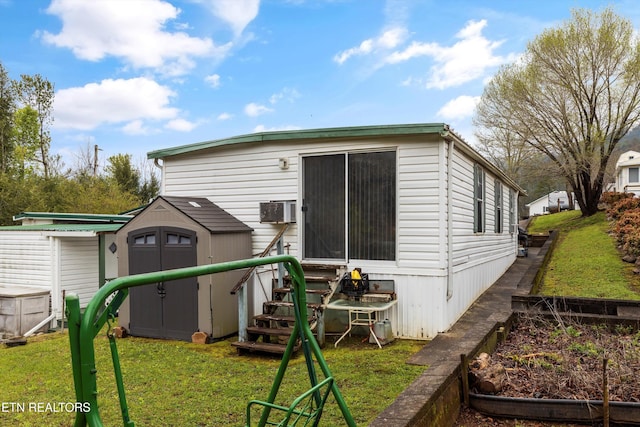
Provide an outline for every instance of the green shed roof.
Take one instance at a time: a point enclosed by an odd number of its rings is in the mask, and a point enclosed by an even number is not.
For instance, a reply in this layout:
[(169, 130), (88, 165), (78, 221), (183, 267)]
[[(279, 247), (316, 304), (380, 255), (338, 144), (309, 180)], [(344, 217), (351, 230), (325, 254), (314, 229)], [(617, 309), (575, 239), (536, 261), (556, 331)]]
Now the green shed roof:
[(55, 224), (46, 224), (24, 225), (0, 226), (0, 231), (6, 230), (9, 231), (39, 231), (62, 232), (90, 232), (94, 233), (109, 232), (114, 232), (124, 225), (124, 223), (104, 223), (82, 224), (64, 224), (59, 223)]
[(382, 136), (428, 134), (449, 134), (449, 126), (443, 123), (428, 123), (424, 124), (383, 125), (314, 129), (279, 131), (273, 132), (261, 132), (231, 137), (223, 139), (213, 140), (152, 151), (147, 154), (149, 159), (161, 158), (188, 153), (205, 149), (237, 144), (253, 143), (271, 141), (280, 141), (310, 139), (353, 138), (372, 136)]
[(126, 223), (133, 217), (130, 215), (102, 214), (74, 213), (39, 212), (21, 212), (13, 217), (13, 221), (19, 221), (27, 219), (34, 219), (62, 221), (81, 223)]

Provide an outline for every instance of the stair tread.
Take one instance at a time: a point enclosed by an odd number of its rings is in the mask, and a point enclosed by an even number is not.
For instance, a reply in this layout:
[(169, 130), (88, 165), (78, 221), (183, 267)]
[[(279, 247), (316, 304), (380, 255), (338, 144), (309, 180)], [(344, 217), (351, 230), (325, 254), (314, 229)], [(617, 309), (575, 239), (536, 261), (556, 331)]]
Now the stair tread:
[(301, 265), (304, 271), (305, 270), (333, 270), (333, 271), (341, 269), (346, 269), (346, 265), (344, 264), (326, 264), (316, 263), (302, 262)]
[[(293, 302), (285, 301), (267, 301), (263, 304), (266, 306), (279, 307), (291, 307), (295, 306)], [(318, 309), (322, 307), (322, 304), (316, 303), (308, 303), (305, 305), (309, 308)]]
[[(334, 275), (309, 274), (305, 274), (304, 278), (307, 283), (311, 282), (315, 283), (316, 282), (326, 282), (337, 281), (338, 277), (334, 274)], [(288, 282), (292, 281), (291, 280), (291, 277), (286, 275), (283, 279)]]
[(254, 326), (250, 326), (246, 328), (249, 334), (262, 335), (290, 336), (293, 331), (293, 328), (270, 328)]
[[(261, 314), (254, 316), (253, 319), (259, 321), (278, 321), (295, 322), (295, 317), (293, 316), (288, 316), (269, 314)], [(308, 316), (308, 322), (312, 322), (315, 318), (312, 316)]]
[[(284, 354), (286, 348), (286, 344), (268, 343), (250, 341), (238, 342), (232, 342), (231, 345), (238, 348), (247, 350), (252, 351), (256, 351), (272, 353), (277, 354)], [(300, 345), (296, 345), (293, 350), (297, 351), (299, 349)]]
[[(331, 289), (306, 289), (305, 292), (309, 294), (327, 295), (331, 293)], [(289, 293), (291, 292), (291, 288), (285, 287), (283, 288), (274, 288), (273, 291), (275, 293)]]

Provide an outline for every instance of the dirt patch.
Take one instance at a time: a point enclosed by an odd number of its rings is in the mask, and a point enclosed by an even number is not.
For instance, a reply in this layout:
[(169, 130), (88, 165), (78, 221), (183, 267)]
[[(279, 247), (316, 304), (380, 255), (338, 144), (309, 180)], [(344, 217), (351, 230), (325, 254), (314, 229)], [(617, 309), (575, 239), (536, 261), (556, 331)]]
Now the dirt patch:
[[(603, 367), (605, 358), (609, 397), (610, 401), (640, 402), (640, 351), (640, 332), (629, 327), (609, 327), (605, 325), (586, 324), (558, 318), (549, 320), (540, 316), (534, 317), (524, 315), (519, 318), (504, 343), (500, 344), (491, 357), (491, 363), (501, 363), (506, 369), (506, 378), (502, 385), (501, 396), (549, 399), (570, 399), (603, 400)], [(527, 427), (560, 426), (558, 423), (527, 422), (510, 420), (498, 420), (483, 416), (472, 410), (463, 409), (456, 427), (493, 426), (518, 426)]]

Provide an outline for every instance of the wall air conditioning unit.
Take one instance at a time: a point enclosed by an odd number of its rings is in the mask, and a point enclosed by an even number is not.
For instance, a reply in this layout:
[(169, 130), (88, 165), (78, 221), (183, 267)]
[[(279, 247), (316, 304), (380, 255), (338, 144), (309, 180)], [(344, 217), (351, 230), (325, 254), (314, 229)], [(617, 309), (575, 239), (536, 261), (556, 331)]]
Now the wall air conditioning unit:
[(260, 203), (260, 223), (296, 223), (296, 201), (273, 201), (271, 202), (264, 202)]

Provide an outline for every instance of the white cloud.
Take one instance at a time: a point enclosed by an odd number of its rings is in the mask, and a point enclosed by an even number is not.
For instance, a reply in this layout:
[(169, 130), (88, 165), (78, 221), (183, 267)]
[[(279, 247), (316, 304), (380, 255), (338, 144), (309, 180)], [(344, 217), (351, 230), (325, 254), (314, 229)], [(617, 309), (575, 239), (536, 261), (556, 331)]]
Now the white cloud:
[(141, 77), (132, 79), (107, 79), (100, 82), (88, 84), (82, 87), (63, 89), (56, 92), (54, 100), (55, 121), (53, 127), (82, 130), (91, 130), (103, 124), (131, 122), (135, 120), (170, 120), (177, 117), (179, 110), (169, 106), (171, 98), (176, 94), (169, 88), (147, 78)]
[(293, 125), (286, 125), (278, 127), (267, 127), (264, 125), (258, 125), (254, 128), (253, 132), (255, 133), (262, 132), (273, 132), (280, 131), (297, 130), (301, 129), (300, 127)]
[(353, 56), (367, 55), (380, 50), (386, 50), (393, 49), (403, 43), (406, 38), (408, 33), (406, 29), (402, 27), (395, 27), (385, 31), (381, 35), (374, 39), (367, 39), (361, 42), (358, 46), (342, 51), (334, 56), (333, 60), (339, 64), (342, 64)]
[(165, 29), (167, 22), (178, 18), (180, 10), (164, 0), (128, 0), (125, 7), (119, 1), (97, 1), (53, 0), (47, 9), (47, 13), (59, 17), (62, 22), (62, 29), (57, 35), (45, 31), (41, 33), (42, 41), (58, 47), (69, 48), (78, 58), (90, 61), (99, 61), (108, 56), (116, 57), (135, 68), (152, 68), (165, 75), (176, 76), (184, 74), (195, 66), (194, 57), (212, 57), (223, 58), (231, 47), (230, 43), (217, 47), (210, 38), (191, 37), (184, 32), (170, 32)]
[(151, 131), (148, 127), (144, 126), (143, 120), (134, 120), (121, 128), (122, 132), (128, 135), (147, 135), (151, 133)]
[(444, 89), (448, 87), (457, 86), (483, 76), (487, 69), (513, 60), (513, 56), (506, 57), (496, 56), (493, 52), (504, 42), (500, 41), (491, 41), (482, 36), (482, 30), (487, 24), (487, 20), (475, 21), (468, 21), (466, 26), (455, 35), (460, 40), (450, 47), (442, 46), (436, 43), (412, 42), (405, 50), (393, 52), (386, 59), (386, 63), (393, 64), (409, 60), (416, 57), (431, 56), (436, 64), (431, 68), (426, 87)]
[(220, 76), (217, 74), (212, 74), (214, 75), (209, 75), (205, 77), (205, 82), (209, 84), (210, 86), (214, 88), (218, 88), (220, 85)]
[(246, 115), (252, 117), (256, 117), (266, 113), (273, 112), (274, 110), (263, 105), (262, 105), (255, 103), (250, 103), (245, 106), (244, 111)]
[(475, 95), (475, 97), (463, 95), (456, 98), (446, 103), (437, 113), (437, 115), (449, 120), (454, 119), (463, 119), (472, 116), (478, 103), (480, 102), (480, 97)]
[(172, 130), (183, 132), (188, 132), (194, 129), (198, 124), (191, 122), (184, 119), (174, 119), (167, 122), (165, 128)]
[(223, 121), (228, 120), (234, 117), (233, 116), (233, 115), (229, 113), (225, 112), (222, 113), (217, 116), (217, 120)]
[(221, 19), (230, 25), (236, 36), (240, 35), (251, 21), (257, 17), (259, 10), (260, 0), (202, 0), (210, 8), (214, 15)]
[(293, 102), (302, 95), (295, 89), (285, 87), (279, 92), (274, 94), (270, 97), (269, 101), (272, 105), (277, 103), (283, 99), (289, 102)]

